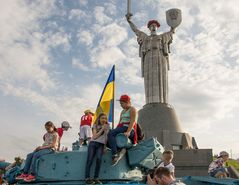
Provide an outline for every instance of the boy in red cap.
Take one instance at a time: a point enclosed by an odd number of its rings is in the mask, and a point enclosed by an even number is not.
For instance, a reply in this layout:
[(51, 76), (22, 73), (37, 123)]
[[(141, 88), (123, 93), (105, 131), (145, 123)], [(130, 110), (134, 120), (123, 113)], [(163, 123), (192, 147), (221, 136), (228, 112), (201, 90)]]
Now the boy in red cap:
[[(119, 100), (120, 102), (120, 104), (123, 109), (120, 116), (120, 120), (118, 125), (117, 128), (111, 130), (108, 134), (108, 140), (109, 146), (111, 150), (112, 154), (112, 164), (113, 166), (117, 164), (120, 159), (120, 154), (118, 151), (118, 150), (115, 137), (120, 133), (124, 133), (124, 135), (132, 140), (134, 144), (137, 142), (137, 138), (134, 137), (137, 136), (136, 131), (136, 115), (137, 111), (136, 110), (131, 104), (130, 97), (127, 95), (122, 95)], [(127, 151), (124, 149), (123, 148), (121, 153), (125, 153)]]
[(69, 123), (68, 121), (64, 121), (61, 123), (61, 127), (57, 128), (57, 131), (59, 138), (58, 150), (57, 148), (58, 152), (60, 149), (60, 145), (61, 139), (63, 135), (64, 131), (68, 131), (69, 128), (72, 128)]

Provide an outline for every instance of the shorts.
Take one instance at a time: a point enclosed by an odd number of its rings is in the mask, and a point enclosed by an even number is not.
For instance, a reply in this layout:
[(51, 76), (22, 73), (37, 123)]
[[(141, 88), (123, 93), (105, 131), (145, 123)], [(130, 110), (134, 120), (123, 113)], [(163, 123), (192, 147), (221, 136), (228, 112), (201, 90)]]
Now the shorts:
[(87, 139), (92, 137), (92, 131), (91, 127), (87, 125), (84, 125), (80, 127), (80, 139)]
[(209, 172), (209, 174), (211, 177), (215, 177), (215, 176), (218, 172), (227, 173), (226, 169), (222, 167), (220, 168), (218, 168), (213, 171)]

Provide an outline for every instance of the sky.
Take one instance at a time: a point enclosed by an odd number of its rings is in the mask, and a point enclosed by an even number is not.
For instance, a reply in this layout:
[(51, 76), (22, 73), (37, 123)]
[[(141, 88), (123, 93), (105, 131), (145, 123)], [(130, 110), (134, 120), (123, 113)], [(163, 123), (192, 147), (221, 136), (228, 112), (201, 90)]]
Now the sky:
[[(125, 17), (126, 11), (126, 0), (9, 0), (0, 2), (0, 104), (1, 108), (0, 115), (1, 132), (0, 137), (0, 158), (12, 161), (15, 155), (23, 157), (36, 147), (42, 144), (42, 137), (44, 133), (44, 123), (50, 119), (58, 126), (65, 120), (69, 121), (73, 128), (63, 134), (62, 145), (71, 148), (71, 144), (78, 139), (79, 122), (84, 110), (89, 108), (95, 110), (105, 83), (112, 66), (116, 64), (116, 97), (126, 93), (132, 97), (132, 103), (139, 111), (145, 103), (143, 80), (141, 76), (141, 67), (136, 37), (130, 29)], [(182, 23), (176, 30), (171, 48), (169, 79), (169, 102), (175, 109), (184, 131), (195, 137), (199, 148), (213, 148), (214, 155), (223, 150), (233, 153), (233, 158), (239, 158), (239, 67), (239, 2), (235, 0), (208, 1), (204, 0), (132, 0), (132, 20), (140, 30), (149, 33), (146, 26), (149, 19), (158, 19), (161, 25), (157, 33), (163, 33), (170, 29), (166, 22), (165, 12), (172, 8), (178, 8), (182, 10)], [(115, 122), (118, 122), (120, 107), (116, 101), (115, 114)]]

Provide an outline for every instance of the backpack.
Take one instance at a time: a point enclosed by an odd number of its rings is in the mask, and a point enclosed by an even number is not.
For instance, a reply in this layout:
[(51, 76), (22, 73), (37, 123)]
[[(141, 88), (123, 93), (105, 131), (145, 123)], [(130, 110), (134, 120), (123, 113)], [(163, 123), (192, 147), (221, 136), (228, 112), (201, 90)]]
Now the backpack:
[(21, 173), (21, 168), (20, 166), (16, 166), (12, 168), (6, 172), (4, 176), (4, 180), (5, 180), (10, 184), (15, 184), (17, 182), (15, 178)]
[(142, 130), (142, 128), (138, 122), (137, 125), (137, 136), (138, 142), (142, 141), (144, 139), (145, 135)]

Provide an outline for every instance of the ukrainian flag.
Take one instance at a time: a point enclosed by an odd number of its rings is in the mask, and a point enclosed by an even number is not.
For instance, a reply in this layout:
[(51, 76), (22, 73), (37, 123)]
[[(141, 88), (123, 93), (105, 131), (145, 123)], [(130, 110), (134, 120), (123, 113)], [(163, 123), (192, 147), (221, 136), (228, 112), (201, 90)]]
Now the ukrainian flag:
[(100, 98), (94, 117), (93, 123), (94, 123), (99, 114), (103, 112), (107, 114), (108, 120), (108, 122), (111, 122), (113, 128), (114, 116), (114, 100), (115, 82), (115, 66), (114, 64), (111, 71), (105, 86)]

